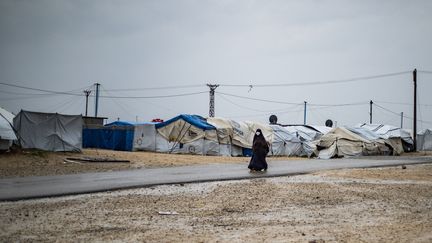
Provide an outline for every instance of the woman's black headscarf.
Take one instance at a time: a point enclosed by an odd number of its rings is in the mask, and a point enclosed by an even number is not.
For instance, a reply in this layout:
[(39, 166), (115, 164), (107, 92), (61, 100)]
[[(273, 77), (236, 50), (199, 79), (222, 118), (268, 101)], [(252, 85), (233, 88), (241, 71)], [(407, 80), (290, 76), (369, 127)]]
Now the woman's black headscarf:
[(261, 130), (262, 129), (257, 129), (254, 136), (253, 141), (253, 150), (260, 148), (263, 148), (268, 146), (264, 136)]

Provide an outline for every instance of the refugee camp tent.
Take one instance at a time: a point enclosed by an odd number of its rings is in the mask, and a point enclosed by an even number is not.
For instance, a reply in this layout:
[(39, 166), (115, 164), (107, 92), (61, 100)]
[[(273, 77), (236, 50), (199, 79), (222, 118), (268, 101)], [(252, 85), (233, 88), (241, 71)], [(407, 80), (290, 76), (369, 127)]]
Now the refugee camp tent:
[(279, 125), (270, 125), (273, 133), (273, 139), (271, 143), (269, 155), (274, 156), (301, 156), (302, 150), (302, 141), (297, 137), (295, 133), (289, 131), (285, 128)]
[(103, 126), (88, 126), (83, 129), (83, 148), (97, 148), (114, 150), (125, 151), (131, 151), (133, 146), (134, 124), (129, 122), (123, 121), (117, 121), (110, 123)]
[(428, 129), (426, 129), (417, 134), (417, 150), (422, 151), (432, 151), (432, 130)]
[(13, 120), (13, 124), (18, 136), (19, 142), (22, 148), (33, 148), (50, 151), (81, 151), (82, 145), (82, 131), (83, 123), (81, 115), (67, 115), (56, 113), (50, 113), (34, 112), (21, 110)]
[[(413, 151), (413, 140), (409, 132), (401, 128), (389, 125), (379, 124), (370, 124), (362, 123), (364, 124), (359, 124), (355, 126), (365, 128), (377, 134), (380, 138), (388, 140), (388, 143), (391, 143), (394, 148), (402, 146), (403, 150), (402, 152), (398, 152), (399, 154), (403, 152), (408, 152)], [(398, 151), (400, 150), (399, 148)]]
[(161, 123), (156, 124), (155, 126), (157, 130), (156, 141), (156, 151), (161, 152), (190, 154), (209, 155), (220, 155), (220, 152), (216, 128), (208, 123), (206, 121), (202, 116), (195, 115), (182, 114), (171, 119)]
[(155, 125), (158, 122), (149, 122), (147, 123), (139, 123), (134, 125), (133, 146), (132, 150), (135, 151), (156, 151), (156, 135), (157, 133)]
[(7, 150), (11, 147), (14, 140), (17, 140), (17, 138), (14, 131), (12, 126), (14, 115), (8, 111), (0, 107), (0, 150)]
[(229, 119), (210, 117), (206, 119), (208, 123), (216, 128), (218, 143), (219, 143), (219, 147), (220, 155), (225, 156), (237, 156), (242, 155), (242, 151), (240, 147), (234, 145), (233, 147), (232, 143), (232, 139), (234, 135), (233, 127), (231, 125)]
[(394, 155), (399, 155), (403, 152), (403, 148), (399, 138), (399, 143), (397, 143), (395, 139), (395, 141), (391, 141), (390, 139), (384, 139), (379, 136), (379, 135), (372, 131), (363, 127), (345, 127), (345, 128), (354, 133), (370, 141), (375, 143), (378, 148), (382, 153), (382, 154), (387, 155), (393, 154)]
[(318, 151), (316, 145), (319, 138), (330, 131), (332, 129), (327, 127), (322, 126), (300, 125), (284, 125), (285, 129), (291, 133), (296, 134), (296, 137), (299, 138), (302, 143), (302, 149), (299, 156), (305, 156), (310, 157), (318, 155)]
[(327, 159), (335, 157), (347, 157), (363, 155), (378, 155), (388, 153), (388, 149), (382, 141), (371, 141), (356, 134), (343, 127), (338, 127), (333, 129), (318, 140), (317, 145), (319, 152), (318, 158)]

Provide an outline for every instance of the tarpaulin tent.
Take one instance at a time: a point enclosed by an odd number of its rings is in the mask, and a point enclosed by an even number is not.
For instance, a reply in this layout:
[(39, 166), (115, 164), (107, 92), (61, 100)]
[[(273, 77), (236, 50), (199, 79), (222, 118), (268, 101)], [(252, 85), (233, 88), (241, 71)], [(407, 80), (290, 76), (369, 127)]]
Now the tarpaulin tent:
[(229, 120), (227, 119), (221, 118), (209, 117), (208, 119), (207, 117), (207, 122), (216, 128), (218, 143), (219, 143), (219, 147), (220, 155), (225, 156), (235, 156), (242, 155), (242, 153), (241, 148), (237, 147), (237, 148), (232, 145), (232, 139), (234, 135), (233, 127), (231, 125)]
[(376, 133), (379, 137), (388, 140), (390, 144), (391, 142), (393, 145), (393, 147), (398, 147), (402, 146), (403, 151), (399, 151), (401, 149), (398, 149), (398, 155), (399, 154), (403, 152), (408, 152), (413, 151), (413, 140), (409, 132), (401, 128), (389, 125), (377, 124), (370, 124), (362, 123), (364, 124), (359, 124), (355, 126), (365, 128)]
[(14, 131), (12, 126), (14, 115), (8, 111), (0, 107), (0, 150), (8, 150), (12, 144), (14, 140), (17, 140), (17, 138)]
[(128, 122), (122, 121), (118, 121), (111, 123), (107, 124), (101, 127), (97, 126), (95, 127), (87, 127), (83, 129), (83, 148), (98, 148), (114, 150), (127, 151), (131, 151), (133, 146), (134, 128), (134, 124)]
[(365, 138), (355, 133), (354, 133), (343, 127), (338, 127), (333, 129), (318, 140), (317, 145), (319, 152), (318, 158), (327, 159), (335, 157), (347, 157), (365, 155), (379, 155), (384, 154), (389, 152), (389, 151), (385, 144), (381, 141), (372, 141)]
[(216, 128), (210, 124), (201, 116), (195, 115), (182, 114), (164, 122), (156, 124), (155, 126), (157, 130), (156, 141), (156, 151), (161, 152), (194, 154), (207, 155), (220, 155), (220, 152)]
[(428, 129), (426, 129), (417, 134), (417, 150), (422, 151), (432, 151), (432, 130)]
[(305, 156), (310, 157), (319, 155), (316, 148), (316, 144), (319, 138), (330, 131), (331, 128), (321, 126), (299, 125), (284, 125), (284, 128), (290, 132), (290, 133), (295, 134), (297, 138), (299, 138), (302, 143), (302, 149), (299, 156)]
[(302, 144), (301, 140), (297, 137), (295, 133), (289, 131), (285, 128), (279, 125), (270, 125), (273, 133), (273, 139), (271, 142), (270, 150), (269, 154), (273, 156), (300, 156), (302, 152)]
[(149, 122), (147, 123), (139, 123), (134, 125), (133, 146), (132, 150), (135, 151), (156, 151), (156, 135), (157, 133), (155, 125), (158, 122)]
[(18, 135), (19, 142), (22, 148), (33, 148), (50, 151), (81, 151), (82, 145), (82, 133), (83, 121), (81, 115), (67, 115), (56, 113), (50, 113), (34, 112), (21, 110), (13, 121), (14, 128), (15, 128)]
[(399, 155), (404, 152), (403, 151), (402, 144), (395, 141), (391, 141), (390, 139), (384, 139), (374, 132), (363, 127), (345, 127), (345, 128), (354, 133), (374, 143), (382, 154), (384, 155), (388, 155), (392, 154), (395, 155)]

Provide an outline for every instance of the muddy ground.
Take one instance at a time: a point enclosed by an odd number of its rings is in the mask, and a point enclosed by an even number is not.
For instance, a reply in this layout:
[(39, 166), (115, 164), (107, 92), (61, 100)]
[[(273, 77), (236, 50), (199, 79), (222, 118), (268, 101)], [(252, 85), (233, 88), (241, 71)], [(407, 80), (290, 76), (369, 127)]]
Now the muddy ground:
[(5, 242), (137, 242), (432, 242), (432, 165), (408, 165), (404, 170), (402, 166), (385, 168), (341, 170), (329, 171), (300, 176), (220, 182), (171, 185), (129, 190), (64, 197), (13, 202), (0, 202), (0, 241)]
[[(86, 172), (97, 172), (112, 171), (142, 168), (171, 167), (176, 166), (206, 164), (215, 163), (244, 163), (246, 166), (250, 158), (244, 157), (200, 156), (202, 155), (168, 154), (149, 152), (131, 152), (117, 151), (98, 149), (83, 149), (82, 153), (60, 152), (49, 152), (37, 150), (16, 150), (5, 153), (0, 153), (0, 178), (14, 177), (33, 176), (72, 174)], [(98, 162), (88, 162), (76, 163), (66, 158), (92, 158), (112, 160), (128, 160), (128, 163)], [(268, 158), (269, 162), (275, 160), (308, 159), (306, 158), (276, 157)]]

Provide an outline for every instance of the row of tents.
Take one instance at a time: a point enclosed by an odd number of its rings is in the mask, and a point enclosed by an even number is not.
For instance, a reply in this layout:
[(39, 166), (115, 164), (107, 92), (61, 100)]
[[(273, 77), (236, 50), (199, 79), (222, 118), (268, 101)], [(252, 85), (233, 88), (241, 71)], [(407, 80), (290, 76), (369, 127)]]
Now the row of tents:
[[(251, 156), (252, 139), (257, 128), (261, 129), (270, 146), (269, 156), (300, 156), (315, 157), (327, 159), (335, 157), (369, 155), (397, 155), (413, 150), (413, 141), (408, 131), (390, 125), (360, 124), (350, 127), (339, 127), (333, 128), (322, 126), (265, 124), (247, 121), (242, 122), (221, 118), (204, 118), (200, 116), (183, 114), (163, 122), (143, 123), (135, 123), (118, 121), (102, 126), (91, 126), (83, 125), (82, 115), (64, 115), (56, 113), (46, 113), (22, 111), (16, 116), (2, 109), (0, 126), (0, 145), (7, 148), (15, 139), (22, 148), (34, 148), (52, 151), (79, 151), (83, 148), (98, 148), (129, 151), (151, 151), (165, 153), (173, 153), (228, 156)], [(417, 150), (432, 150), (432, 130), (426, 130), (417, 135)]]

